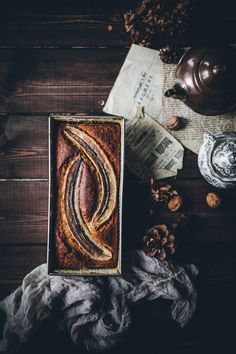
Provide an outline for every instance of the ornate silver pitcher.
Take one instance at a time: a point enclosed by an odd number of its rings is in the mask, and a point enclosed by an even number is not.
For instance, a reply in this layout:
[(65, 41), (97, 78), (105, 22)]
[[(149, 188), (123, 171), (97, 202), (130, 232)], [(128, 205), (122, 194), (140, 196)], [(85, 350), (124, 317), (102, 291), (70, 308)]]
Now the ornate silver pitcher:
[(213, 135), (206, 133), (204, 135), (204, 140), (202, 145), (199, 151), (198, 160), (198, 164), (200, 171), (203, 176), (208, 182), (216, 187), (221, 188), (232, 188), (236, 186), (236, 132), (224, 132)]

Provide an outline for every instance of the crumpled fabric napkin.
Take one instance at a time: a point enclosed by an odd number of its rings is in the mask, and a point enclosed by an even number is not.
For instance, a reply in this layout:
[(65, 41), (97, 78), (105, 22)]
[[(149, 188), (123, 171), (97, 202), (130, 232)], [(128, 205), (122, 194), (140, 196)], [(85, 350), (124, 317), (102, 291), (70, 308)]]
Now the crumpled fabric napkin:
[(24, 278), (22, 285), (0, 303), (0, 308), (6, 315), (0, 347), (0, 352), (11, 353), (16, 352), (20, 345), (26, 341), (32, 333), (44, 324), (47, 320), (54, 319), (58, 328), (68, 330), (74, 343), (79, 346), (83, 346), (87, 349), (107, 349), (123, 338), (131, 323), (131, 318), (128, 305), (143, 300), (154, 300), (160, 298), (172, 300), (171, 310), (172, 318), (183, 326), (190, 320), (196, 308), (197, 300), (197, 293), (192, 281), (199, 272), (193, 264), (183, 267), (167, 261), (162, 261), (146, 256), (143, 251), (135, 250), (128, 254), (123, 270), (122, 276), (114, 276), (98, 277), (94, 276), (84, 277), (73, 277), (51, 276), (47, 275), (47, 266), (43, 264), (35, 269)]

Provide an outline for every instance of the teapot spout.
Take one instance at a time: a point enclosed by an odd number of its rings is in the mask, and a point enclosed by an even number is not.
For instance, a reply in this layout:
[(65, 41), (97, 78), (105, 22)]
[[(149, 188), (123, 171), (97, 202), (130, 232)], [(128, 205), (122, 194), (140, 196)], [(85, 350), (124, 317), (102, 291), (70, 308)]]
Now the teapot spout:
[(186, 99), (187, 95), (187, 91), (183, 86), (178, 83), (175, 83), (174, 87), (165, 91), (164, 95), (168, 98), (171, 97), (175, 99), (179, 99), (183, 101)]
[(169, 89), (164, 93), (165, 97), (169, 98), (170, 97), (177, 99), (181, 99), (176, 89), (174, 88), (170, 88), (172, 89)]

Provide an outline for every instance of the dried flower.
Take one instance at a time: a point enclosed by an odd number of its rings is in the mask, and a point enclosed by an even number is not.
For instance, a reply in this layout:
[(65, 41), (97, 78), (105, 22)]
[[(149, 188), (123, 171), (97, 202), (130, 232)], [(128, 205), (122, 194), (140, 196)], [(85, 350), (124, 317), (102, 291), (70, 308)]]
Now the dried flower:
[(173, 46), (167, 45), (167, 46), (160, 48), (159, 53), (160, 59), (166, 64), (177, 64), (184, 53), (184, 52), (182, 49), (175, 46)]
[(151, 197), (154, 202), (161, 202), (165, 201), (165, 202), (169, 200), (171, 196), (176, 195), (178, 194), (176, 190), (169, 184), (164, 184), (164, 185), (160, 187), (158, 183), (159, 182), (152, 179), (150, 180), (150, 184), (151, 188), (150, 189)]
[(171, 211), (175, 211), (179, 210), (183, 203), (183, 199), (175, 189), (169, 184), (164, 184), (163, 186), (159, 186), (159, 185), (158, 181), (151, 179), (150, 182), (150, 194), (152, 205), (151, 209), (153, 213), (154, 206), (155, 207), (158, 203), (165, 202)]
[(126, 32), (130, 34), (131, 38), (134, 43), (146, 46), (150, 45), (155, 35), (160, 34), (172, 36), (181, 34), (187, 29), (189, 21), (189, 14), (193, 4), (193, 1), (189, 0), (176, 0), (172, 1), (162, 0), (142, 0), (136, 9), (128, 11), (124, 15), (124, 23)]
[(164, 224), (159, 224), (161, 225), (156, 225), (146, 231), (146, 234), (143, 239), (144, 246), (143, 249), (146, 254), (153, 257), (160, 258), (158, 259), (163, 260), (169, 255), (171, 255), (175, 253), (175, 239), (174, 235), (172, 235), (169, 228)]
[(211, 193), (208, 193), (206, 197), (206, 201), (209, 207), (215, 209), (220, 207), (222, 202), (222, 198), (218, 193), (214, 192), (209, 192)]

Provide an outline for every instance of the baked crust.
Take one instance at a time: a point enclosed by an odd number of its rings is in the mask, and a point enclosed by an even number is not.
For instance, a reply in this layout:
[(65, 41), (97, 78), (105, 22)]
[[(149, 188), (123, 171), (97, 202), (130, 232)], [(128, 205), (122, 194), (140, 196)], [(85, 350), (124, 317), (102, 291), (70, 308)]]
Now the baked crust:
[(120, 243), (119, 236), (119, 219), (120, 215), (119, 204), (119, 199), (121, 148), (121, 127), (119, 123), (101, 120), (101, 122), (61, 123), (58, 128), (57, 132), (56, 155), (56, 178), (57, 190), (55, 239), (57, 268), (64, 269), (96, 269), (117, 268), (119, 260), (119, 247)]

